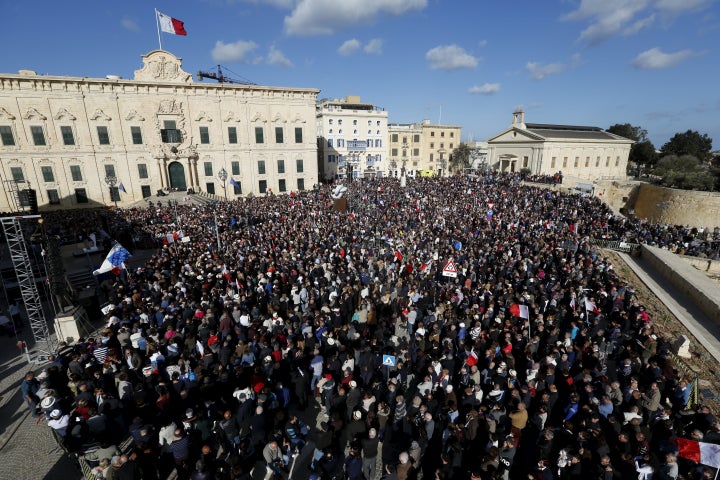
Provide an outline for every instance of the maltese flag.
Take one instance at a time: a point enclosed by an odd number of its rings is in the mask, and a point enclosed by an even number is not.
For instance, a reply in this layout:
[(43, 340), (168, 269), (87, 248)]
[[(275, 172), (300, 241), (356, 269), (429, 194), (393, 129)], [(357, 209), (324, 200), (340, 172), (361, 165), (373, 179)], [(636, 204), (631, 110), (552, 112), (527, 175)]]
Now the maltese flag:
[(93, 274), (97, 275), (111, 271), (116, 275), (120, 274), (121, 268), (125, 269), (124, 262), (128, 260), (132, 256), (121, 244), (116, 242), (108, 254), (100, 268), (94, 271)]
[(720, 445), (709, 443), (695, 441), (683, 438), (678, 438), (678, 456), (694, 461), (694, 462), (710, 466), (716, 468), (720, 467)]
[(160, 30), (166, 33), (177, 35), (181, 35), (186, 36), (187, 32), (184, 27), (184, 22), (181, 21), (164, 14), (156, 10), (156, 12), (159, 24)]

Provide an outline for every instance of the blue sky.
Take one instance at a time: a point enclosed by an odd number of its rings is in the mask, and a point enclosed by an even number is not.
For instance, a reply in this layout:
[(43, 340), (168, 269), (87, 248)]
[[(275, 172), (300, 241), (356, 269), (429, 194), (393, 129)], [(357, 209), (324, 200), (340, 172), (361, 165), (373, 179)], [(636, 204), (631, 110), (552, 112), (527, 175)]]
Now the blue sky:
[(163, 48), (183, 58), (183, 68), (191, 73), (221, 64), (237, 76), (265, 85), (319, 88), (321, 98), (340, 98), (350, 94), (388, 110), (390, 123), (412, 123), (424, 119), (463, 126), (463, 140), (484, 140), (508, 127), (514, 108), (525, 108), (527, 122), (607, 126), (627, 122), (644, 127), (657, 149), (675, 133), (693, 129), (713, 137), (715, 149), (720, 148), (720, 0), (476, 0), (172, 0), (108, 2), (77, 0), (70, 2), (0, 0), (2, 11), (0, 38), (6, 46), (0, 58), (0, 72), (15, 73), (24, 67), (43, 74), (100, 77), (113, 73), (130, 79), (141, 64), (140, 55), (158, 48), (154, 8), (185, 22), (187, 37), (162, 34)]

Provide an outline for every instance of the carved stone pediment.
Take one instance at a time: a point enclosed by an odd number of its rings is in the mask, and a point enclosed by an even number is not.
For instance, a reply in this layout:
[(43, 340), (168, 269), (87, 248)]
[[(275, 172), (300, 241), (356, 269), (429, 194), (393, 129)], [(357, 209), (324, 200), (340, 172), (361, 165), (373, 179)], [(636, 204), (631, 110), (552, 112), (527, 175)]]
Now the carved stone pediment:
[(61, 120), (61, 119), (74, 121), (77, 118), (69, 112), (66, 108), (61, 108), (54, 116), (55, 121), (56, 120)]
[(251, 122), (266, 122), (266, 120), (263, 115), (259, 112), (256, 112), (251, 118)]
[(46, 120), (47, 118), (45, 115), (41, 114), (38, 110), (33, 107), (31, 107), (27, 109), (27, 110), (23, 115), (24, 120), (25, 119), (37, 119)]
[(132, 120), (143, 121), (146, 119), (135, 110), (134, 109), (129, 112), (125, 118), (128, 121)]
[(0, 108), (0, 118), (3, 118), (9, 120), (15, 120), (16, 117), (10, 113), (5, 109), (1, 107)]
[(292, 122), (293, 123), (306, 123), (306, 122), (298, 113)]
[(241, 120), (240, 115), (235, 112), (231, 111), (228, 111), (223, 118), (224, 123), (225, 122), (241, 122)]
[(168, 52), (160, 50), (155, 50), (142, 56), (144, 67), (134, 72), (134, 80), (147, 81), (154, 81), (184, 83), (193, 83), (192, 75), (182, 70), (182, 63), (181, 59)]
[(276, 123), (287, 123), (283, 116), (278, 112), (274, 115), (273, 120), (273, 122)]
[(202, 111), (196, 116), (195, 121), (202, 121), (211, 122), (213, 121), (211, 117), (204, 111)]
[(97, 120), (110, 121), (111, 117), (105, 113), (104, 113), (102, 109), (97, 109), (89, 118), (92, 120)]

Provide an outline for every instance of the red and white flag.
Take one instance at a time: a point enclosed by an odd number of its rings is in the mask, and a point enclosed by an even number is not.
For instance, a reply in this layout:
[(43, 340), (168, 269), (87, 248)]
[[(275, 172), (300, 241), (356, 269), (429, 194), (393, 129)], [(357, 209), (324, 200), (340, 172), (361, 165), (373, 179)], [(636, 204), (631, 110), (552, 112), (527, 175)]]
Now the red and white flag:
[(596, 307), (595, 303), (590, 300), (586, 298), (585, 299), (585, 310), (587, 311), (591, 311), (595, 314), (596, 314), (600, 313), (599, 309)]
[(426, 270), (431, 266), (432, 262), (432, 260), (428, 260), (428, 261), (424, 263), (420, 266), (418, 270), (421, 272), (425, 271)]
[(159, 24), (160, 30), (164, 32), (176, 35), (181, 35), (186, 36), (187, 32), (184, 27), (184, 22), (164, 14), (156, 10), (156, 12)]
[(678, 438), (678, 456), (691, 460), (698, 463), (716, 468), (720, 467), (720, 445), (710, 443), (700, 442), (683, 438)]
[(477, 354), (473, 351), (475, 350), (471, 350), (465, 362), (468, 366), (472, 366), (477, 364), (478, 363), (478, 359)]
[(404, 258), (403, 254), (398, 250), (395, 253), (395, 255), (396, 259), (400, 262), (402, 262)]

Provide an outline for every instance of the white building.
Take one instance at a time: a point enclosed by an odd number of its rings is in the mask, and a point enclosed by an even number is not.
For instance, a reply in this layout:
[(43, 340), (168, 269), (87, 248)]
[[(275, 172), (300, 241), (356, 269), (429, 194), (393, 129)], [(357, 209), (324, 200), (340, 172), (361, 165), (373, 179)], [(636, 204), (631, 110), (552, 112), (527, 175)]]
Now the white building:
[[(248, 193), (261, 194), (269, 190), (278, 193), (311, 188), (317, 181), (314, 116), (318, 90), (223, 83), (195, 83), (191, 75), (182, 70), (181, 59), (165, 51), (155, 50), (143, 56), (143, 67), (135, 72), (133, 79), (48, 76), (25, 70), (15, 74), (0, 74), (0, 211), (15, 211), (15, 201), (11, 192), (14, 187), (35, 189), (40, 207), (69, 208), (117, 203), (126, 205), (155, 193), (159, 189), (193, 189), (231, 198)], [(228, 175), (222, 180), (221, 169)], [(118, 185), (111, 187), (113, 177)], [(117, 191), (121, 183), (125, 191)]]
[(497, 170), (516, 172), (527, 168), (532, 175), (552, 175), (561, 171), (563, 176), (593, 181), (605, 179), (625, 179), (630, 148), (633, 141), (605, 131), (597, 127), (524, 123), (524, 111), (515, 111), (513, 115), (513, 121), (509, 128), (488, 140), (488, 160), (490, 168)]
[(359, 96), (346, 96), (346, 99), (322, 100), (317, 103), (316, 116), (318, 143), (318, 166), (321, 178), (328, 180), (339, 178), (365, 178), (381, 176), (387, 171), (388, 133), (388, 115), (386, 111), (371, 104), (361, 102)]
[(480, 141), (470, 141), (466, 142), (471, 152), (470, 159), (470, 169), (477, 170), (484, 171), (488, 166), (488, 153), (489, 149), (488, 142)]

